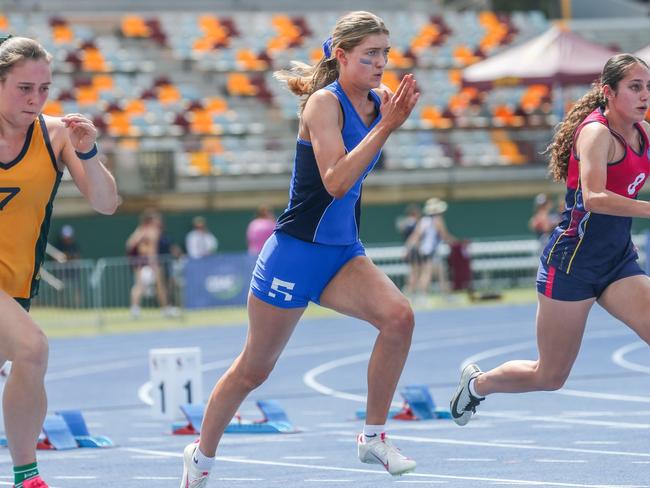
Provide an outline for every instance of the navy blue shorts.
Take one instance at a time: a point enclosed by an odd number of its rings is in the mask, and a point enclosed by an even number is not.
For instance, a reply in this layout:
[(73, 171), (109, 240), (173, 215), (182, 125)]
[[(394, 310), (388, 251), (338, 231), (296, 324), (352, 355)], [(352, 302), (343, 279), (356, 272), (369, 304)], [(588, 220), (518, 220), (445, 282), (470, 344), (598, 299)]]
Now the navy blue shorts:
[(331, 280), (346, 263), (357, 256), (365, 256), (365, 249), (359, 241), (349, 245), (326, 245), (308, 242), (293, 237), (283, 232), (276, 232), (266, 242), (258, 257), (250, 285), (251, 291), (256, 297), (272, 305), (283, 308), (293, 308), (306, 307), (309, 301), (319, 303), (320, 295)]
[(536, 279), (537, 288), (538, 292), (550, 298), (563, 301), (578, 301), (593, 298), (599, 298), (608, 286), (614, 282), (627, 277), (645, 274), (635, 259), (624, 260), (610, 272), (600, 280), (594, 282), (581, 280), (573, 275), (564, 272), (551, 265), (547, 264), (545, 259), (541, 260)]

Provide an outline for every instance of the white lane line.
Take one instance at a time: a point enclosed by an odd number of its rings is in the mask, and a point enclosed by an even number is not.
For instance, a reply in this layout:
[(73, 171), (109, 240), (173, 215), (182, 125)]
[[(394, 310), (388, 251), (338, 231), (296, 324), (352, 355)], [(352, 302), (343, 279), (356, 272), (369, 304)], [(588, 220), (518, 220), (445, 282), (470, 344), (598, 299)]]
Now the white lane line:
[(536, 440), (522, 439), (523, 440), (515, 439), (494, 439), (489, 442), (502, 443), (523, 444), (536, 444), (537, 442)]
[(541, 458), (543, 459), (536, 459), (533, 461), (540, 463), (587, 463), (587, 461), (585, 460), (577, 460), (555, 459), (547, 459)]
[(546, 416), (521, 415), (510, 413), (485, 412), (481, 412), (480, 417), (497, 418), (513, 421), (525, 421), (529, 422), (533, 421), (542, 422), (562, 424), (583, 425), (598, 426), (616, 428), (639, 430), (645, 430), (650, 429), (650, 424), (596, 420), (592, 420), (571, 418), (565, 418)]
[(550, 392), (556, 394), (595, 399), (631, 402), (644, 403), (650, 403), (650, 397), (642, 396), (627, 395), (596, 392), (577, 390), (564, 388), (558, 391)]
[(648, 346), (644, 341), (638, 341), (622, 347), (615, 351), (612, 355), (612, 361), (616, 364), (626, 369), (650, 374), (650, 366), (643, 365), (626, 360), (624, 356), (628, 353), (638, 349), (647, 348)]
[[(436, 478), (452, 480), (464, 480), (494, 482), (506, 482), (522, 484), (529, 484), (539, 486), (553, 486), (579, 488), (650, 488), (650, 485), (599, 485), (542, 481), (491, 478), (485, 477), (463, 476), (459, 476), (436, 474), (414, 473), (408, 473), (402, 476), (408, 477), (427, 478)], [(215, 461), (222, 462), (229, 462), (269, 466), (278, 466), (294, 468), (302, 468), (312, 470), (335, 471), (370, 474), (381, 476), (391, 476), (385, 471), (356, 468), (346, 468), (331, 466), (280, 462), (245, 459), (233, 459), (226, 457), (217, 457)], [(135, 448), (117, 448), (120, 450), (145, 454), (163, 454), (175, 458), (182, 458), (183, 454), (178, 452), (157, 451)]]
[(396, 483), (404, 483), (425, 484), (445, 484), (449, 483), (447, 481), (435, 480), (397, 480), (393, 482)]
[[(319, 393), (336, 398), (366, 403), (366, 395), (353, 394), (333, 389), (319, 382), (316, 378), (320, 375), (328, 371), (344, 366), (367, 361), (369, 359), (371, 352), (365, 352), (358, 354), (344, 357), (324, 363), (306, 372), (303, 376), (303, 381), (306, 385)], [(474, 342), (481, 343), (487, 340), (493, 340), (495, 336), (475, 336), (471, 337), (463, 337), (459, 338), (443, 339), (416, 344), (411, 347), (411, 352), (436, 349), (441, 349), (457, 345), (466, 345)], [(403, 406), (403, 402), (399, 401), (395, 401), (390, 406), (399, 407)]]
[(592, 454), (598, 454), (616, 456), (650, 458), (650, 452), (617, 451), (593, 449), (560, 447), (535, 445), (528, 445), (475, 441), (467, 441), (439, 438), (435, 438), (408, 436), (398, 435), (392, 434), (390, 439), (409, 441), (417, 443), (428, 443), (448, 445), (475, 446), (502, 448), (564, 452)]
[[(307, 346), (295, 348), (290, 348), (282, 352), (283, 358), (316, 354), (320, 353), (353, 349), (367, 346), (367, 342), (358, 342), (356, 343), (340, 343), (317, 346)], [(236, 358), (235, 357), (204, 363), (201, 367), (201, 372), (215, 371), (213, 370), (224, 369), (230, 366)], [(151, 382), (146, 382), (138, 388), (138, 396), (141, 401), (148, 405), (152, 405), (153, 401), (151, 394)]]
[(106, 363), (91, 365), (86, 364), (81, 367), (46, 374), (45, 381), (53, 381), (91, 375), (97, 373), (102, 373), (121, 369), (125, 369), (137, 366), (141, 366), (146, 363), (146, 359), (131, 359), (133, 360), (111, 361)]

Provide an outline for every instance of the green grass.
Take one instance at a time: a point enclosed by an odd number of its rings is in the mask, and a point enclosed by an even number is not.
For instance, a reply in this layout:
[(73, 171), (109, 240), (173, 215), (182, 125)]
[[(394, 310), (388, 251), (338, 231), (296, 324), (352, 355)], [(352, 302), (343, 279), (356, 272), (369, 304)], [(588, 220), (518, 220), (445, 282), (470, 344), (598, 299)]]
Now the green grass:
[[(235, 307), (189, 311), (185, 311), (179, 318), (165, 318), (158, 309), (144, 309), (140, 318), (132, 319), (127, 308), (107, 309), (100, 316), (96, 311), (34, 307), (31, 313), (32, 317), (45, 331), (49, 337), (70, 337), (167, 330), (196, 327), (221, 327), (245, 325), (248, 321), (245, 307)], [(413, 305), (416, 310), (449, 309), (491, 305), (535, 303), (537, 293), (532, 289), (524, 289), (504, 290), (500, 299), (471, 301), (466, 293), (455, 293), (447, 299), (435, 294)], [(305, 318), (320, 318), (337, 316), (336, 312), (311, 304), (305, 313)]]

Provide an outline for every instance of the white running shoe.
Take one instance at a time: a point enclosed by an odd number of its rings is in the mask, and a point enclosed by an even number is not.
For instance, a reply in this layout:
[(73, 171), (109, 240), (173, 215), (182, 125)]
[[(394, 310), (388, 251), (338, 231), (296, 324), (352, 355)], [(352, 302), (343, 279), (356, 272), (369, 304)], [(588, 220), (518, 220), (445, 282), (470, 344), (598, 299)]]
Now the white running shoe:
[(186, 446), (184, 450), (184, 463), (183, 474), (180, 486), (180, 488), (203, 488), (207, 486), (209, 471), (202, 471), (196, 467), (193, 461), (193, 457), (196, 449), (198, 449), (198, 441)]
[(383, 433), (374, 438), (367, 440), (362, 432), (357, 439), (358, 451), (358, 455), (361, 462), (371, 464), (381, 464), (393, 476), (401, 475), (415, 470), (416, 466), (416, 462), (402, 454), (399, 449), (394, 446), (388, 441)]
[(472, 395), (469, 389), (469, 384), (472, 379), (483, 373), (476, 364), (470, 364), (463, 369), (458, 387), (450, 402), (450, 408), (452, 417), (456, 424), (463, 426), (468, 423), (473, 413), (476, 413), (476, 408), (485, 397), (480, 398)]

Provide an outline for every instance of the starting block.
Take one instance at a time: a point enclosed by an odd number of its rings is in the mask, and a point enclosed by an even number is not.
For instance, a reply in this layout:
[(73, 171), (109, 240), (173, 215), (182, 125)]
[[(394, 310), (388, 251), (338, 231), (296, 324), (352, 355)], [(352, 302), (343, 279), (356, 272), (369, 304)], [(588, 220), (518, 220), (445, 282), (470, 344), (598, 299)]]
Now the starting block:
[[(110, 447), (114, 446), (113, 442), (107, 437), (103, 436), (91, 436), (89, 432), (81, 411), (77, 410), (67, 410), (57, 412), (53, 415), (47, 415), (43, 423), (42, 432), (37, 442), (37, 449), (46, 450), (60, 450), (75, 449), (81, 447), (99, 448), (100, 447)], [(0, 438), (0, 446), (6, 447), (8, 444), (6, 438)]]
[(44, 435), (38, 439), (37, 445), (37, 449), (51, 449), (60, 450), (75, 449), (79, 447), (64, 418), (58, 415), (47, 415), (44, 421), (42, 429)]
[[(245, 433), (249, 434), (266, 433), (293, 433), (297, 431), (278, 402), (274, 400), (260, 400), (256, 402), (263, 415), (262, 420), (252, 421), (244, 421), (238, 416), (225, 428), (225, 433)], [(172, 433), (179, 435), (199, 435), (205, 407), (203, 404), (182, 404), (181, 409), (186, 418), (186, 422), (174, 423), (172, 426)]]
[(186, 418), (186, 422), (176, 422), (172, 424), (172, 433), (175, 435), (199, 435), (205, 408), (204, 403), (190, 404), (188, 403), (180, 405), (180, 408), (183, 414)]
[(80, 410), (64, 410), (56, 412), (59, 416), (63, 418), (79, 447), (97, 448), (112, 447), (114, 446), (113, 440), (105, 436), (93, 436), (90, 434), (84, 418)]
[[(388, 418), (402, 420), (416, 420), (443, 419), (450, 419), (451, 415), (448, 410), (437, 408), (433, 399), (426, 385), (408, 385), (399, 392), (403, 398), (404, 402), (402, 409), (390, 409)], [(365, 419), (366, 415), (365, 409), (361, 409), (356, 411), (356, 418), (361, 420)]]

